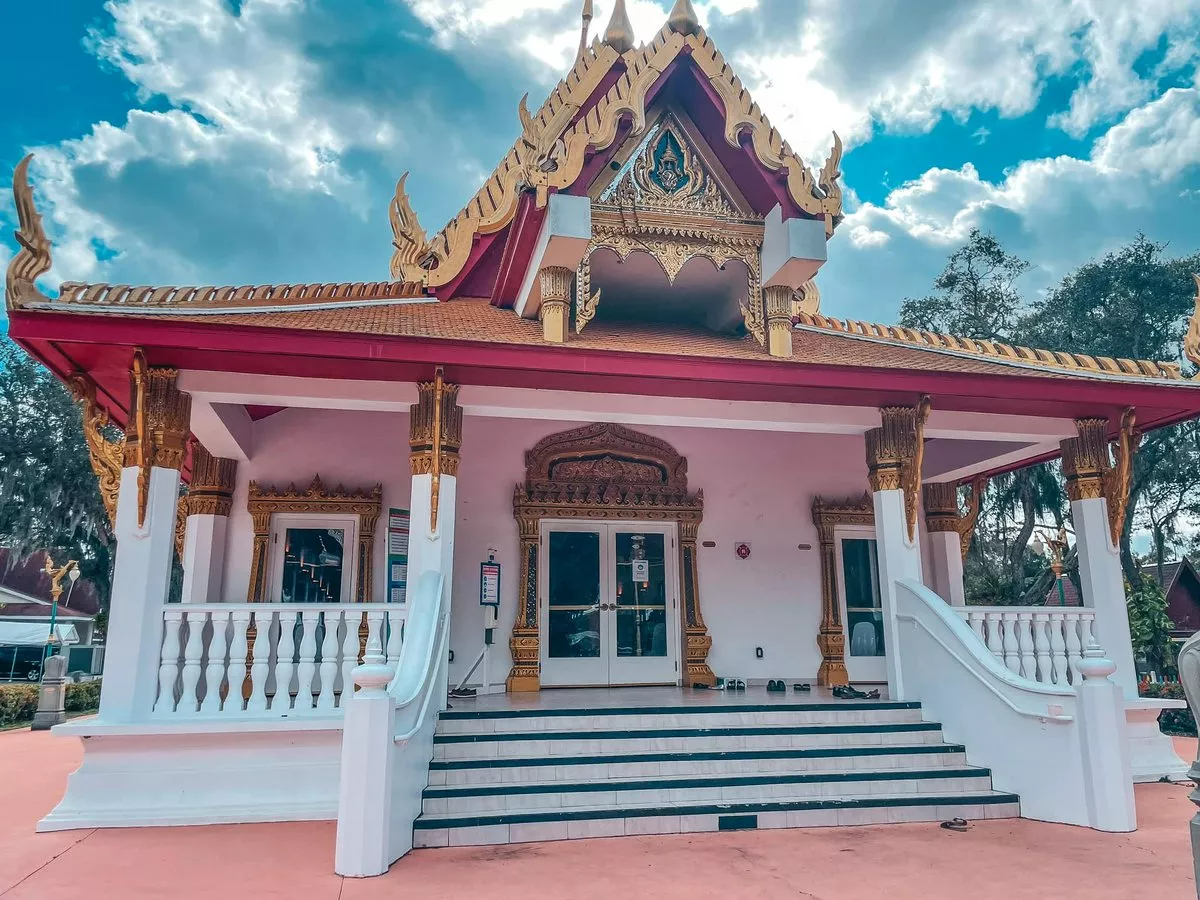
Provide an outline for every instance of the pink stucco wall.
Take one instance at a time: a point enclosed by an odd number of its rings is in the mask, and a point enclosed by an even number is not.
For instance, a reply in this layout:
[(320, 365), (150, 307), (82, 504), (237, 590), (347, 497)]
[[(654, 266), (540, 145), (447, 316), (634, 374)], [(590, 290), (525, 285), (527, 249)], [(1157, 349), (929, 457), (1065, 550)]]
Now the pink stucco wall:
[[(700, 601), (714, 643), (709, 661), (717, 675), (750, 678), (814, 679), (820, 661), (815, 639), (820, 617), (820, 577), (818, 543), (809, 508), (816, 493), (839, 498), (861, 494), (866, 485), (863, 444), (860, 436), (812, 435), (682, 427), (640, 427), (642, 431), (669, 442), (688, 459), (690, 490), (704, 490), (705, 514), (698, 540), (716, 542), (716, 547), (699, 549)], [(384, 507), (409, 505), (408, 416), (397, 413), (288, 409), (255, 424), (253, 461), (240, 465), (228, 540), (223, 595), (227, 601), (244, 602), (249, 576), (253, 529), (245, 506), (248, 481), (305, 484), (318, 472), (328, 483), (359, 487), (384, 483)], [(483, 645), (483, 620), (478, 604), (479, 564), (493, 547), (503, 568), (501, 614), (489, 671), (491, 683), (502, 683), (511, 665), (507, 641), (515, 615), (519, 573), (517, 528), (512, 513), (513, 487), (524, 478), (524, 453), (545, 435), (576, 427), (577, 423), (467, 416), (459, 476), (452, 624), (453, 682), (462, 676)], [(384, 599), (384, 523), (376, 540), (375, 600)], [(733, 547), (744, 540), (753, 547), (749, 560), (738, 559)], [(763, 647), (763, 659), (756, 659), (755, 647)]]

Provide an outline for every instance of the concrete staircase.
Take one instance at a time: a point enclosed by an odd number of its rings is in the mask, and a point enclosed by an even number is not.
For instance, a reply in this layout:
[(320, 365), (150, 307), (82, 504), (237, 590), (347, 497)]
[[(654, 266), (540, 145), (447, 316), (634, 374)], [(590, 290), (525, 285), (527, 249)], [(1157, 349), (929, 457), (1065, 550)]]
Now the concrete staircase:
[(415, 847), (482, 845), (628, 835), (768, 828), (874, 824), (1019, 816), (1018, 796), (992, 790), (990, 770), (967, 765), (964, 746), (944, 743), (939, 724), (922, 721), (919, 704), (878, 701), (789, 702), (748, 702), (646, 707), (525, 709), (453, 709), (440, 715), (422, 814), (413, 825)]

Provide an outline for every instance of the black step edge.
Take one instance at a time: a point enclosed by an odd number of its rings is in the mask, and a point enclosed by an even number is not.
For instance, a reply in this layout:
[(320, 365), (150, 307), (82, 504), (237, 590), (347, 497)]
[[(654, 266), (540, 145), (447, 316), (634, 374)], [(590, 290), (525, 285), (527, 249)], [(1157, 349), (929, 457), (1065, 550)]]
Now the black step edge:
[(678, 789), (786, 784), (843, 783), (990, 777), (991, 769), (967, 767), (940, 769), (889, 769), (855, 772), (785, 773), (745, 776), (719, 776), (651, 777), (642, 779), (572, 783), (546, 782), (534, 783), (433, 786), (423, 790), (423, 797), (429, 799), (551, 793), (589, 793), (593, 792)]
[(694, 728), (629, 729), (610, 731), (596, 730), (553, 732), (435, 734), (434, 744), (473, 743), (500, 741), (591, 740), (711, 737), (716, 736), (753, 736), (814, 735), (923, 732), (941, 730), (941, 724), (930, 722), (904, 723), (820, 725), (773, 726), (742, 726)]
[(788, 703), (784, 702), (756, 704), (693, 704), (673, 706), (638, 706), (603, 708), (590, 708), (582, 707), (546, 709), (542, 708), (482, 710), (453, 709), (440, 712), (439, 719), (494, 719), (587, 716), (730, 713), (785, 711), (796, 712), (869, 711), (914, 710), (922, 708), (920, 702), (880, 701), (843, 701), (838, 703)]
[(430, 770), (450, 770), (501, 767), (522, 767), (692, 761), (722, 761), (768, 759), (788, 759), (920, 754), (965, 753), (965, 746), (960, 744), (920, 744), (916, 745), (868, 745), (857, 747), (806, 748), (774, 750), (662, 752), (565, 757), (482, 758), (431, 761)]
[(719, 815), (836, 809), (864, 809), (941, 806), (994, 805), (1019, 803), (1018, 795), (1005, 793), (948, 795), (814, 800), (752, 803), (677, 805), (664, 807), (587, 809), (495, 814), (472, 816), (422, 816), (414, 821), (414, 829), (421, 830), (568, 821), (658, 816)]

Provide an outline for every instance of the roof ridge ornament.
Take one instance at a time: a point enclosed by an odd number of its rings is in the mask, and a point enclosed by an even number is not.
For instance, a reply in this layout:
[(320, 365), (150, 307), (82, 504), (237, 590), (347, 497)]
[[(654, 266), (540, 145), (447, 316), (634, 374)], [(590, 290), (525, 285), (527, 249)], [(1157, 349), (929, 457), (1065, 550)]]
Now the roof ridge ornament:
[(593, 0), (584, 0), (581, 17), (582, 21), (581, 33), (579, 47), (577, 53), (577, 57), (583, 55), (587, 47), (587, 39), (591, 22), (594, 16), (593, 7)]
[[(1194, 309), (1188, 320), (1187, 329), (1183, 339), (1183, 352), (1185, 357), (1196, 366), (1200, 367), (1200, 274), (1192, 273), (1196, 284), (1196, 293)], [(1196, 377), (1200, 378), (1200, 372)]]
[(34, 155), (30, 152), (19, 162), (14, 171), (13, 182), (13, 191), (18, 220), (18, 228), (14, 235), (21, 248), (9, 262), (6, 272), (6, 304), (8, 309), (16, 309), (29, 302), (49, 300), (36, 286), (36, 280), (51, 269), (51, 245), (42, 225), (42, 217), (36, 207), (33, 193), (28, 181), (28, 167)]
[(612, 15), (606, 29), (603, 42), (619, 53), (623, 54), (634, 48), (635, 40), (632, 25), (628, 16), (625, 0), (616, 0)]
[(691, 0), (676, 0), (667, 22), (668, 26), (672, 31), (685, 35), (695, 34), (700, 28), (698, 17)]

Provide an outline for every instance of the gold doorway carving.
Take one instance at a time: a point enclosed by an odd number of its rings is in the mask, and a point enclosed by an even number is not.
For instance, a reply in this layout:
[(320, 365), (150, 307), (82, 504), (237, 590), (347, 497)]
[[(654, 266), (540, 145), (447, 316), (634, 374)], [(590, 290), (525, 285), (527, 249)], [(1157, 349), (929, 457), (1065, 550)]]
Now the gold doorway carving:
[(509, 692), (540, 691), (540, 653), (538, 563), (539, 528), (542, 519), (634, 520), (678, 523), (682, 621), (683, 684), (713, 684), (716, 680), (706, 661), (711, 643), (700, 607), (696, 542), (703, 511), (703, 492), (688, 493), (686, 460), (667, 443), (616, 424), (598, 423), (547, 436), (526, 453), (526, 480), (514, 490), (514, 508), (521, 544), (518, 610), (510, 642), (514, 666), (506, 682)]
[(841, 619), (841, 607), (837, 586), (836, 529), (838, 525), (874, 526), (874, 510), (871, 495), (865, 494), (859, 497), (834, 502), (817, 496), (812, 504), (812, 517), (819, 535), (822, 599), (822, 615), (817, 641), (822, 658), (817, 679), (819, 686), (847, 685), (850, 681), (845, 663), (845, 627)]

